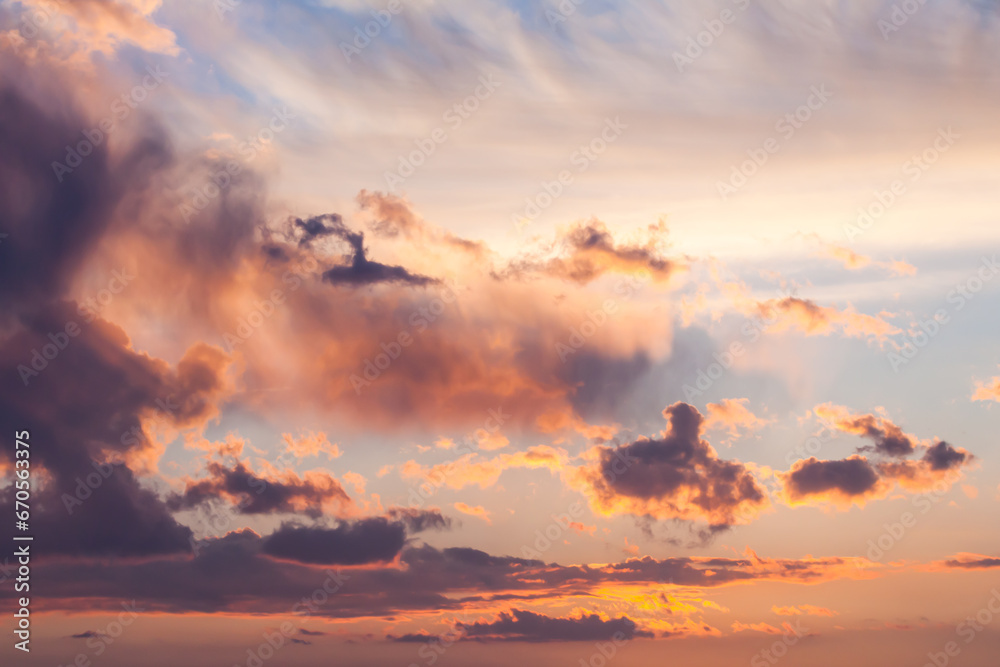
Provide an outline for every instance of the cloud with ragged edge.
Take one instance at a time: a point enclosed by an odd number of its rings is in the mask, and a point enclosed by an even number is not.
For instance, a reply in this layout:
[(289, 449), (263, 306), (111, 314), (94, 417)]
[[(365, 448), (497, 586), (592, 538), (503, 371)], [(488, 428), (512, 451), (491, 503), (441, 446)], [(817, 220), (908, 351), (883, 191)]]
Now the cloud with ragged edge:
[(639, 637), (652, 638), (654, 633), (640, 629), (636, 622), (624, 616), (612, 619), (606, 619), (597, 614), (583, 614), (578, 617), (552, 617), (526, 610), (512, 609), (508, 612), (502, 612), (494, 621), (460, 622), (456, 626), (466, 640), (536, 642), (609, 640), (613, 638), (629, 640)]
[[(934, 488), (949, 487), (963, 477), (963, 469), (974, 461), (975, 457), (968, 451), (941, 440), (925, 445), (887, 419), (870, 414), (860, 415), (852, 414), (844, 407), (825, 404), (814, 409), (815, 414), (836, 430), (870, 439), (874, 444), (858, 448), (857, 453), (841, 460), (821, 460), (814, 457), (797, 461), (788, 472), (778, 473), (784, 501), (790, 505), (827, 504), (844, 508), (854, 505), (863, 506), (869, 501), (884, 498), (897, 486), (912, 492), (924, 492)], [(921, 456), (915, 460), (906, 458), (921, 451)]]
[(822, 257), (828, 257), (840, 262), (847, 270), (858, 270), (871, 266), (875, 266), (884, 269), (891, 275), (899, 277), (916, 275), (917, 268), (902, 260), (876, 261), (868, 256), (859, 254), (854, 249), (823, 241), (816, 235), (811, 235), (820, 245), (820, 249), (815, 255)]
[(446, 230), (434, 227), (421, 218), (413, 209), (410, 203), (402, 197), (386, 193), (361, 190), (356, 199), (361, 211), (370, 216), (368, 226), (377, 237), (394, 238), (400, 237), (419, 243), (432, 252), (439, 251), (440, 246), (467, 254), (473, 259), (478, 260), (486, 258), (490, 252), (486, 244), (462, 238)]
[(915, 451), (919, 443), (918, 439), (904, 433), (900, 428), (887, 419), (870, 414), (854, 415), (845, 407), (827, 403), (814, 408), (815, 415), (836, 430), (846, 433), (865, 437), (872, 440), (873, 444), (871, 448), (865, 448), (858, 451), (869, 451), (891, 457), (907, 457)]
[(261, 552), (267, 556), (309, 564), (328, 565), (354, 565), (390, 561), (396, 558), (405, 544), (406, 534), (405, 525), (401, 522), (392, 522), (382, 517), (373, 517), (350, 522), (345, 522), (333, 528), (292, 524), (283, 524), (274, 532), (263, 539)]
[(412, 273), (401, 266), (382, 264), (368, 259), (363, 232), (356, 232), (349, 229), (339, 214), (324, 214), (306, 219), (294, 218), (293, 225), (299, 233), (299, 245), (309, 246), (314, 240), (330, 237), (339, 239), (347, 244), (351, 251), (344, 258), (346, 262), (328, 268), (321, 276), (324, 281), (335, 286), (359, 287), (380, 284), (397, 284), (413, 287), (424, 287), (438, 283), (437, 279)]
[(972, 401), (977, 402), (983, 402), (987, 401), (1000, 402), (1000, 376), (996, 376), (986, 381), (977, 381), (974, 392), (972, 395)]
[(859, 313), (850, 305), (843, 309), (830, 306), (822, 306), (814, 301), (789, 294), (762, 300), (755, 297), (752, 291), (745, 283), (738, 281), (724, 281), (713, 270), (719, 289), (735, 308), (747, 316), (758, 318), (765, 325), (767, 332), (778, 333), (788, 331), (797, 331), (809, 336), (815, 335), (828, 336), (836, 333), (847, 337), (867, 339), (883, 344), (893, 335), (901, 332), (897, 327), (886, 321), (887, 313), (881, 313), (877, 316)]
[(596, 219), (570, 228), (554, 242), (511, 262), (503, 269), (494, 274), (499, 279), (526, 279), (539, 275), (552, 277), (581, 284), (587, 284), (608, 273), (636, 274), (657, 282), (665, 282), (687, 269), (684, 261), (664, 257), (660, 250), (662, 238), (666, 233), (665, 225), (650, 226), (648, 240), (640, 245), (618, 244), (604, 223)]
[(706, 407), (705, 430), (726, 429), (732, 438), (738, 437), (741, 431), (753, 431), (758, 430), (775, 421), (756, 416), (748, 407), (749, 399), (743, 398), (739, 399), (724, 399), (717, 403), (709, 403)]
[(467, 515), (475, 517), (480, 519), (488, 524), (492, 525), (491, 513), (481, 505), (473, 506), (463, 502), (458, 502), (453, 504), (453, 507), (460, 512)]
[(67, 54), (67, 59), (81, 67), (94, 52), (112, 57), (125, 46), (138, 46), (148, 52), (176, 55), (180, 53), (175, 34), (151, 18), (161, 5), (161, 0), (118, 0), (112, 3), (105, 0), (77, 0), (55, 4), (44, 0), (25, 0), (21, 3), (27, 9), (25, 23), (30, 29), (22, 29), (21, 34), (30, 37), (29, 45), (37, 47), (34, 32), (41, 32)]
[(208, 478), (188, 481), (183, 492), (172, 494), (166, 501), (172, 511), (190, 509), (222, 499), (234, 504), (239, 514), (301, 514), (315, 519), (326, 514), (337, 516), (348, 514), (354, 510), (354, 503), (339, 481), (325, 470), (306, 471), (301, 477), (290, 469), (272, 477), (252, 472), (245, 462), (238, 461), (229, 467), (217, 461), (207, 463)]
[(989, 570), (995, 568), (1000, 568), (1000, 557), (994, 557), (971, 553), (960, 553), (949, 559), (930, 564), (929, 568), (936, 571), (953, 570)]
[(604, 515), (622, 514), (659, 519), (677, 519), (707, 522), (712, 530), (720, 530), (739, 523), (746, 523), (768, 506), (767, 493), (747, 467), (740, 462), (722, 460), (708, 442), (702, 439), (706, 421), (696, 408), (684, 403), (676, 403), (662, 411), (670, 426), (658, 438), (645, 438), (617, 447), (599, 446), (591, 450), (592, 463), (568, 472), (569, 484), (586, 494), (593, 512)]
[[(496, 556), (471, 548), (436, 549), (426, 545), (407, 546), (403, 526), (390, 521), (369, 519), (329, 527), (286, 524), (270, 535), (263, 537), (248, 529), (200, 541), (196, 554), (186, 557), (152, 557), (111, 562), (106, 559), (48, 559), (37, 563), (38, 595), (50, 609), (97, 611), (116, 608), (121, 598), (133, 599), (149, 612), (249, 613), (282, 615), (332, 577), (346, 593), (332, 596), (312, 614), (318, 618), (396, 617), (400, 613), (448, 612), (494, 606), (505, 599), (557, 603), (582, 595), (622, 593), (623, 605), (639, 591), (672, 596), (692, 587), (713, 588), (772, 581), (809, 585), (841, 579), (870, 579), (887, 568), (862, 558), (826, 558), (780, 559), (761, 558), (748, 549), (744, 558), (692, 557), (656, 559), (650, 557), (593, 565), (564, 565), (508, 556)], [(9, 598), (15, 592), (4, 588), (0, 597)], [(645, 613), (637, 607), (632, 615)]]
[(803, 605), (779, 606), (778, 605), (772, 606), (771, 611), (776, 614), (782, 616), (792, 616), (807, 615), (831, 617), (838, 615), (838, 612), (822, 607), (805, 604)]
[(400, 466), (400, 473), (404, 479), (420, 480), (435, 487), (445, 486), (452, 489), (461, 489), (467, 486), (477, 485), (483, 489), (494, 486), (504, 471), (517, 468), (536, 469), (547, 469), (553, 472), (561, 471), (568, 461), (567, 451), (546, 445), (537, 445), (526, 450), (510, 454), (502, 454), (487, 460), (476, 453), (468, 453), (448, 462), (426, 466), (420, 464), (413, 460), (407, 461)]
[[(37, 447), (33, 529), (45, 553), (35, 563), (42, 612), (110, 610), (128, 595), (161, 612), (282, 614), (321, 585), (327, 567), (345, 568), (355, 589), (330, 601), (320, 615), (342, 619), (397, 619), (472, 607), (490, 620), (465, 624), (480, 641), (573, 641), (585, 628), (588, 640), (615, 627), (645, 637), (658, 627), (642, 610), (651, 597), (667, 598), (679, 586), (715, 587), (765, 581), (812, 583), (877, 574), (881, 567), (858, 559), (685, 558), (560, 565), (460, 548), (440, 549), (419, 541), (452, 524), (440, 511), (391, 507), (381, 516), (359, 516), (341, 482), (327, 471), (295, 472), (241, 462), (242, 444), (229, 438), (212, 453), (232, 459), (209, 461), (166, 493), (157, 465), (175, 437), (195, 442), (231, 406), (270, 420), (289, 406), (344, 416), (366, 428), (405, 433), (412, 423), (455, 426), (488, 403), (515, 406), (517, 424), (546, 434), (577, 435), (596, 441), (580, 488), (615, 503), (608, 512), (704, 521), (716, 529), (762, 510), (750, 464), (722, 460), (703, 438), (710, 422), (736, 430), (756, 427), (747, 415), (724, 414), (727, 403), (710, 404), (703, 419), (671, 405), (667, 432), (621, 445), (608, 444), (620, 428), (585, 408), (632, 400), (649, 368), (686, 350), (673, 344), (670, 323), (652, 322), (645, 303), (609, 322), (578, 357), (563, 365), (551, 349), (593, 304), (574, 290), (584, 286), (596, 292), (611, 274), (644, 275), (659, 289), (684, 272), (686, 260), (666, 253), (662, 225), (635, 241), (594, 220), (574, 227), (508, 263), (483, 245), (429, 225), (401, 198), (362, 191), (356, 200), (359, 212), (270, 221), (264, 177), (246, 172), (183, 229), (169, 193), (198, 162), (154, 119), (141, 114), (56, 187), (50, 162), (96, 123), (80, 106), (106, 104), (100, 82), (65, 83), (2, 57), (0, 64), (0, 172), (0, 194), (8, 204), (0, 214), (0, 427), (10, 433), (30, 422)], [(959, 475), (972, 455), (945, 442), (921, 443), (881, 416), (845, 414), (842, 430), (870, 440), (848, 466), (821, 466), (796, 478), (801, 487), (849, 488), (860, 474), (862, 495), (874, 493), (880, 481), (918, 490)], [(109, 55), (72, 63), (95, 72), (108, 60), (127, 68), (135, 53), (110, 58), (126, 43), (168, 55), (178, 52), (173, 34), (155, 24), (156, 0), (90, 1), (66, 5), (81, 32), (60, 41), (60, 50)], [(570, 478), (569, 455), (551, 443), (514, 454), (471, 454), (453, 466), (409, 466), (413, 480), (448, 479), (451, 488), (490, 487), (510, 468), (543, 468)], [(125, 258), (140, 270), (136, 284), (103, 315), (95, 319), (40, 374), (23, 376), (20, 367), (68, 321), (79, 319), (78, 300), (106, 268)], [(886, 315), (869, 316), (790, 297), (774, 304), (779, 329), (879, 339)], [(261, 516), (272, 532), (241, 530), (200, 541), (194, 551), (182, 511), (231, 503), (239, 516)], [(369, 391), (357, 396), (342, 379), (404, 329), (420, 336)], [(296, 459), (341, 453), (320, 431), (296, 431), (283, 444)], [(228, 350), (214, 345), (280, 289), (263, 325)], [(578, 595), (623, 605), (611, 613), (550, 611)], [(946, 566), (953, 571), (995, 568), (997, 558), (961, 553)], [(437, 280), (459, 272), (462, 298), (442, 309)], [(95, 474), (103, 479), (93, 496), (79, 502), (79, 480)], [(639, 467), (619, 478), (606, 450)], [(27, 46), (33, 66), (45, 67), (45, 45)], [(14, 451), (0, 447), (0, 472), (13, 471)], [(628, 586), (650, 593), (640, 605), (623, 597)], [(348, 472), (341, 479), (363, 494), (364, 477)], [(11, 489), (2, 489), (0, 510), (11, 511)], [(864, 464), (875, 472), (875, 487), (865, 487)], [(982, 400), (996, 400), (996, 387), (985, 385)], [(511, 445), (499, 435), (484, 450)]]

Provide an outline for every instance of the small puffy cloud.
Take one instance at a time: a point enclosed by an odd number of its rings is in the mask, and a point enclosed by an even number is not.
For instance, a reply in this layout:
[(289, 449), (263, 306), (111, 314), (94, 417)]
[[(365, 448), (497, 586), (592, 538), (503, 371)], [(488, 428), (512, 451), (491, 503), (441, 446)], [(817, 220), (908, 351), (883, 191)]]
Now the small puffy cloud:
[(334, 528), (301, 526), (296, 524), (282, 524), (280, 528), (262, 541), (262, 553), (276, 558), (304, 563), (328, 565), (334, 564), (351, 565), (391, 561), (399, 554), (405, 543), (405, 527), (401, 522), (389, 522), (386, 518), (376, 517), (341, 524)]
[(287, 451), (297, 458), (303, 458), (311, 456), (317, 456), (321, 453), (325, 453), (328, 459), (340, 457), (342, 453), (337, 444), (331, 444), (324, 432), (306, 432), (295, 438), (290, 434), (283, 434), (282, 439)]
[(821, 419), (839, 431), (868, 438), (874, 442), (871, 451), (891, 457), (906, 457), (915, 451), (919, 442), (915, 437), (905, 434), (902, 429), (888, 420), (871, 414), (857, 415), (850, 414), (847, 408), (830, 404), (824, 404), (814, 408), (814, 413)]
[(594, 511), (603, 515), (626, 514), (664, 519), (703, 520), (715, 528), (722, 528), (748, 521), (768, 505), (766, 492), (743, 463), (721, 459), (709, 443), (701, 438), (705, 426), (703, 417), (695, 407), (677, 402), (664, 410), (664, 415), (669, 421), (669, 428), (659, 437), (642, 439), (617, 447), (595, 447), (591, 452), (592, 464), (578, 468), (570, 474), (571, 483), (586, 494)]
[(810, 605), (782, 606), (775, 605), (771, 609), (772, 612), (780, 616), (791, 616), (808, 615), (832, 617), (838, 615), (838, 612), (822, 607)]
[(465, 638), (486, 641), (552, 642), (561, 641), (606, 641), (614, 638), (631, 639), (638, 637), (653, 637), (653, 633), (640, 629), (636, 622), (624, 616), (614, 619), (607, 619), (597, 614), (582, 614), (578, 617), (552, 617), (525, 610), (512, 609), (508, 612), (501, 612), (495, 620), (488, 622), (458, 623), (457, 628), (463, 632)]
[(484, 521), (488, 524), (492, 524), (491, 513), (481, 506), (471, 506), (463, 502), (458, 502), (453, 505), (458, 511), (468, 515), (476, 517)]
[(771, 420), (760, 418), (753, 414), (748, 407), (749, 399), (742, 398), (740, 399), (724, 399), (718, 403), (708, 403), (707, 408), (707, 415), (705, 421), (705, 430), (720, 429), (726, 429), (732, 437), (737, 437), (741, 430), (750, 431), (758, 430), (769, 424)]
[(980, 381), (976, 383), (975, 391), (972, 396), (972, 400), (977, 402), (984, 401), (989, 401), (1000, 402), (1000, 376), (996, 376), (986, 381)]

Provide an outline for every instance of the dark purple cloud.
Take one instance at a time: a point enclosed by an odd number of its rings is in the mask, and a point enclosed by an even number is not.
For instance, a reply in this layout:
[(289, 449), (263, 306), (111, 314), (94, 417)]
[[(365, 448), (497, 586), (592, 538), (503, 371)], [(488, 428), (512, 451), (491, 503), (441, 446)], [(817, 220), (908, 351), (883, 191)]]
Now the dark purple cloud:
[(404, 524), (391, 522), (381, 517), (342, 523), (335, 528), (309, 527), (285, 523), (276, 531), (263, 540), (262, 553), (278, 558), (313, 564), (334, 565), (353, 565), (394, 560), (403, 547), (406, 539)]
[(878, 472), (864, 457), (854, 456), (843, 460), (820, 460), (813, 458), (796, 462), (786, 479), (786, 486), (793, 498), (796, 498), (836, 491), (848, 496), (863, 496), (876, 488), (879, 482)]
[(338, 481), (331, 476), (327, 476), (322, 484), (319, 480), (299, 479), (282, 481), (266, 479), (249, 470), (243, 462), (236, 462), (231, 468), (214, 461), (207, 464), (208, 478), (190, 482), (184, 492), (170, 496), (166, 502), (173, 511), (187, 509), (225, 497), (235, 502), (238, 513), (250, 515), (256, 514), (299, 513), (312, 518), (319, 518), (323, 513), (323, 505), (328, 502), (334, 502), (344, 507), (352, 504), (352, 500)]
[(464, 638), (485, 641), (511, 641), (534, 642), (571, 641), (604, 641), (612, 639), (632, 639), (636, 637), (654, 637), (651, 632), (641, 630), (634, 621), (624, 616), (614, 619), (605, 620), (596, 614), (570, 618), (551, 617), (524, 610), (513, 609), (509, 612), (501, 613), (498, 619), (492, 622), (458, 623), (456, 627), (464, 633)]

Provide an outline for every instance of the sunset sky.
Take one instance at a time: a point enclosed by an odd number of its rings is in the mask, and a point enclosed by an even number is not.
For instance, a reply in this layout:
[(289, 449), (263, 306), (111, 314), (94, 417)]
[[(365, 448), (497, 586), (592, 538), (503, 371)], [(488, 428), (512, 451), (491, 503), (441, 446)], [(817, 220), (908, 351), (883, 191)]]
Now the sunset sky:
[[(579, 666), (996, 667), (1000, 646), (1000, 346), (1000, 6), (988, 0), (85, 0), (0, 0), (0, 572), (5, 666)], [(30, 529), (15, 529), (15, 507), (20, 440), (30, 443)], [(31, 534), (30, 592), (17, 588), (16, 534)], [(30, 596), (30, 653), (17, 649), (15, 610)]]

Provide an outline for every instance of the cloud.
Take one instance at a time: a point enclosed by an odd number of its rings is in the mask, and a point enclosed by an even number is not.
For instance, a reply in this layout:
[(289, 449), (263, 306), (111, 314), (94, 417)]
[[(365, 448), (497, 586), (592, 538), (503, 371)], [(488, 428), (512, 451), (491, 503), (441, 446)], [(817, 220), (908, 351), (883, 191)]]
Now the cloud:
[(873, 265), (886, 270), (893, 276), (910, 276), (915, 275), (917, 271), (915, 267), (902, 260), (880, 261), (874, 261), (871, 257), (862, 255), (851, 249), (831, 243), (820, 241), (821, 249), (818, 255), (832, 258), (842, 263), (844, 267), (850, 270), (858, 270)]
[(262, 553), (277, 558), (313, 564), (332, 565), (353, 565), (391, 561), (398, 555), (405, 543), (405, 529), (403, 524), (390, 522), (383, 518), (377, 517), (342, 523), (335, 528), (311, 527), (285, 523), (275, 532), (263, 539)]
[(872, 338), (881, 342), (899, 331), (896, 327), (879, 318), (857, 312), (849, 307), (845, 310), (821, 306), (812, 301), (796, 297), (784, 297), (759, 302), (756, 307), (756, 315), (769, 321), (774, 320), (768, 329), (775, 332), (796, 329), (808, 335), (828, 335), (837, 331), (848, 337)]
[(332, 285), (358, 287), (379, 284), (400, 284), (412, 287), (422, 287), (439, 283), (436, 279), (412, 273), (400, 266), (385, 265), (368, 259), (364, 241), (364, 233), (351, 231), (344, 223), (340, 214), (323, 214), (303, 220), (297, 217), (293, 221), (295, 228), (301, 230), (300, 245), (310, 245), (314, 240), (330, 236), (338, 238), (347, 243), (352, 252), (345, 257), (348, 263), (331, 267), (322, 273), (322, 279)]
[[(893, 459), (873, 462), (858, 453), (842, 460), (819, 460), (814, 457), (796, 462), (788, 472), (777, 474), (783, 485), (784, 498), (790, 505), (831, 503), (845, 508), (853, 504), (861, 506), (874, 499), (884, 498), (897, 484), (912, 492), (924, 492), (942, 485), (949, 485), (961, 478), (963, 466), (972, 462), (975, 458), (964, 449), (958, 449), (943, 441), (925, 447), (923, 456), (916, 460), (902, 460), (897, 453)], [(883, 435), (868, 433), (869, 421), (852, 422), (845, 425), (867, 434), (884, 443)]]
[(567, 457), (566, 451), (546, 445), (538, 445), (523, 451), (509, 454), (502, 454), (491, 459), (482, 459), (478, 453), (469, 453), (451, 461), (430, 466), (423, 466), (412, 460), (406, 462), (400, 467), (402, 476), (409, 479), (422, 479), (435, 486), (444, 485), (455, 490), (476, 484), (481, 488), (487, 488), (495, 484), (505, 470), (517, 468), (561, 470), (565, 464)]
[[(668, 592), (680, 587), (717, 587), (765, 581), (812, 584), (842, 579), (869, 579), (885, 566), (858, 558), (768, 559), (750, 552), (744, 558), (635, 558), (615, 563), (566, 565), (510, 556), (496, 556), (473, 548), (436, 549), (427, 545), (402, 547), (395, 561), (392, 553), (402, 538), (403, 526), (381, 521), (353, 524), (363, 529), (312, 529), (275, 533), (294, 537), (285, 554), (270, 555), (265, 547), (269, 539), (246, 529), (199, 541), (194, 555), (110, 561), (106, 559), (46, 559), (34, 565), (39, 599), (45, 599), (47, 608), (84, 611), (115, 610), (120, 599), (135, 599), (151, 612), (250, 613), (286, 615), (291, 608), (322, 586), (334, 591), (324, 603), (309, 611), (316, 618), (394, 617), (402, 613), (457, 611), (479, 603), (507, 599), (565, 602), (569, 593), (598, 595), (631, 586), (645, 591)], [(0, 598), (15, 596), (13, 589), (0, 589)]]
[(624, 616), (614, 619), (605, 619), (596, 614), (565, 618), (547, 616), (524, 610), (512, 609), (508, 612), (502, 612), (493, 622), (458, 623), (456, 627), (464, 633), (464, 638), (485, 641), (511, 641), (534, 642), (571, 641), (604, 641), (612, 639), (632, 639), (638, 637), (653, 637), (653, 633), (639, 629), (635, 622)]
[(406, 526), (408, 533), (418, 533), (430, 530), (446, 530), (452, 527), (451, 519), (442, 515), (438, 509), (430, 509), (426, 510), (414, 508), (392, 507), (385, 513), (390, 520), (402, 522)]
[(854, 338), (871, 339), (883, 344), (891, 335), (900, 333), (899, 329), (885, 320), (883, 313), (878, 317), (857, 312), (850, 304), (842, 310), (831, 306), (822, 306), (811, 300), (791, 295), (762, 300), (756, 298), (749, 287), (741, 282), (723, 282), (717, 278), (721, 291), (738, 310), (748, 316), (760, 319), (768, 332), (798, 331), (808, 336), (817, 335), (826, 336), (836, 334)]
[(839, 613), (823, 607), (819, 607), (811, 605), (807, 605), (787, 606), (783, 607), (775, 605), (771, 609), (772, 612), (781, 616), (790, 616), (807, 615), (833, 617)]
[(586, 494), (594, 511), (606, 515), (624, 513), (661, 519), (704, 520), (715, 530), (745, 522), (768, 505), (766, 492), (743, 463), (721, 460), (714, 449), (701, 436), (704, 429), (704, 419), (697, 409), (685, 403), (676, 403), (662, 411), (670, 425), (660, 438), (641, 439), (626, 445), (594, 448), (594, 464), (576, 469), (571, 476), (572, 483)]
[(323, 515), (325, 508), (334, 514), (341, 514), (352, 508), (353, 501), (337, 480), (326, 471), (308, 471), (301, 477), (291, 471), (270, 477), (253, 472), (242, 462), (235, 462), (231, 468), (214, 461), (207, 463), (208, 479), (189, 480), (184, 491), (170, 496), (167, 502), (172, 510), (188, 509), (224, 498), (236, 505), (238, 513), (247, 515), (262, 514), (294, 513), (316, 518)]
[(796, 462), (788, 473), (783, 474), (784, 487), (790, 502), (794, 504), (804, 499), (819, 497), (840, 504), (848, 504), (859, 500), (861, 505), (868, 497), (885, 495), (888, 488), (874, 467), (862, 456), (855, 455), (842, 460), (819, 460), (814, 457)]
[(290, 434), (283, 434), (282, 439), (287, 451), (299, 458), (303, 458), (311, 456), (317, 456), (321, 453), (325, 453), (328, 460), (340, 457), (342, 453), (337, 444), (331, 444), (324, 432), (309, 432), (301, 434), (297, 439)]
[(641, 245), (618, 244), (604, 223), (596, 220), (572, 227), (552, 244), (524, 257), (513, 261), (503, 270), (495, 275), (501, 279), (523, 279), (536, 275), (544, 275), (581, 284), (587, 284), (608, 273), (634, 274), (658, 282), (665, 282), (684, 269), (685, 264), (663, 257), (657, 249), (661, 238), (666, 232), (665, 225), (651, 226), (648, 241)]
[(471, 506), (463, 502), (458, 502), (453, 505), (459, 512), (482, 519), (484, 521), (488, 524), (492, 524), (491, 513), (481, 506)]
[(1000, 402), (1000, 376), (996, 376), (987, 381), (980, 381), (976, 383), (976, 387), (972, 397), (972, 401), (991, 401)]
[(961, 553), (950, 559), (934, 564), (940, 569), (951, 569), (974, 570), (1000, 568), (1000, 558), (968, 553)]
[[(96, 52), (113, 57), (124, 45), (137, 46), (148, 52), (176, 55), (181, 52), (176, 43), (176, 36), (171, 30), (159, 25), (152, 18), (152, 14), (161, 6), (159, 0), (75, 0), (71, 2), (61, 2), (56, 6), (46, 0), (23, 0), (25, 20), (27, 24), (51, 35), (65, 51), (72, 53), (78, 51), (83, 53)], [(62, 13), (72, 18), (72, 29), (59, 30), (66, 24), (53, 18), (59, 18)], [(41, 21), (35, 18), (29, 22), (28, 17), (47, 17)], [(83, 62), (84, 58), (75, 58), (74, 62)]]
[(827, 403), (816, 407), (814, 411), (817, 416), (839, 431), (868, 438), (874, 442), (873, 448), (858, 451), (870, 451), (892, 457), (907, 457), (915, 451), (919, 442), (917, 439), (904, 433), (901, 429), (890, 421), (870, 415), (851, 415), (846, 408)]
[(719, 403), (707, 403), (707, 415), (705, 419), (705, 430), (710, 430), (714, 428), (727, 429), (732, 438), (738, 437), (742, 428), (748, 431), (758, 430), (769, 424), (772, 420), (762, 419), (753, 414), (748, 407), (749, 399), (744, 398), (740, 399), (724, 399)]
[(361, 190), (356, 199), (362, 211), (372, 215), (369, 226), (375, 235), (385, 238), (395, 238), (400, 236), (432, 248), (438, 244), (465, 253), (478, 260), (486, 257), (489, 251), (485, 244), (461, 238), (445, 230), (432, 227), (415, 212), (408, 201), (401, 197), (384, 193)]
[(738, 621), (732, 623), (731, 628), (734, 633), (747, 632), (755, 632), (774, 635), (785, 634), (783, 630), (764, 622), (747, 624)]

